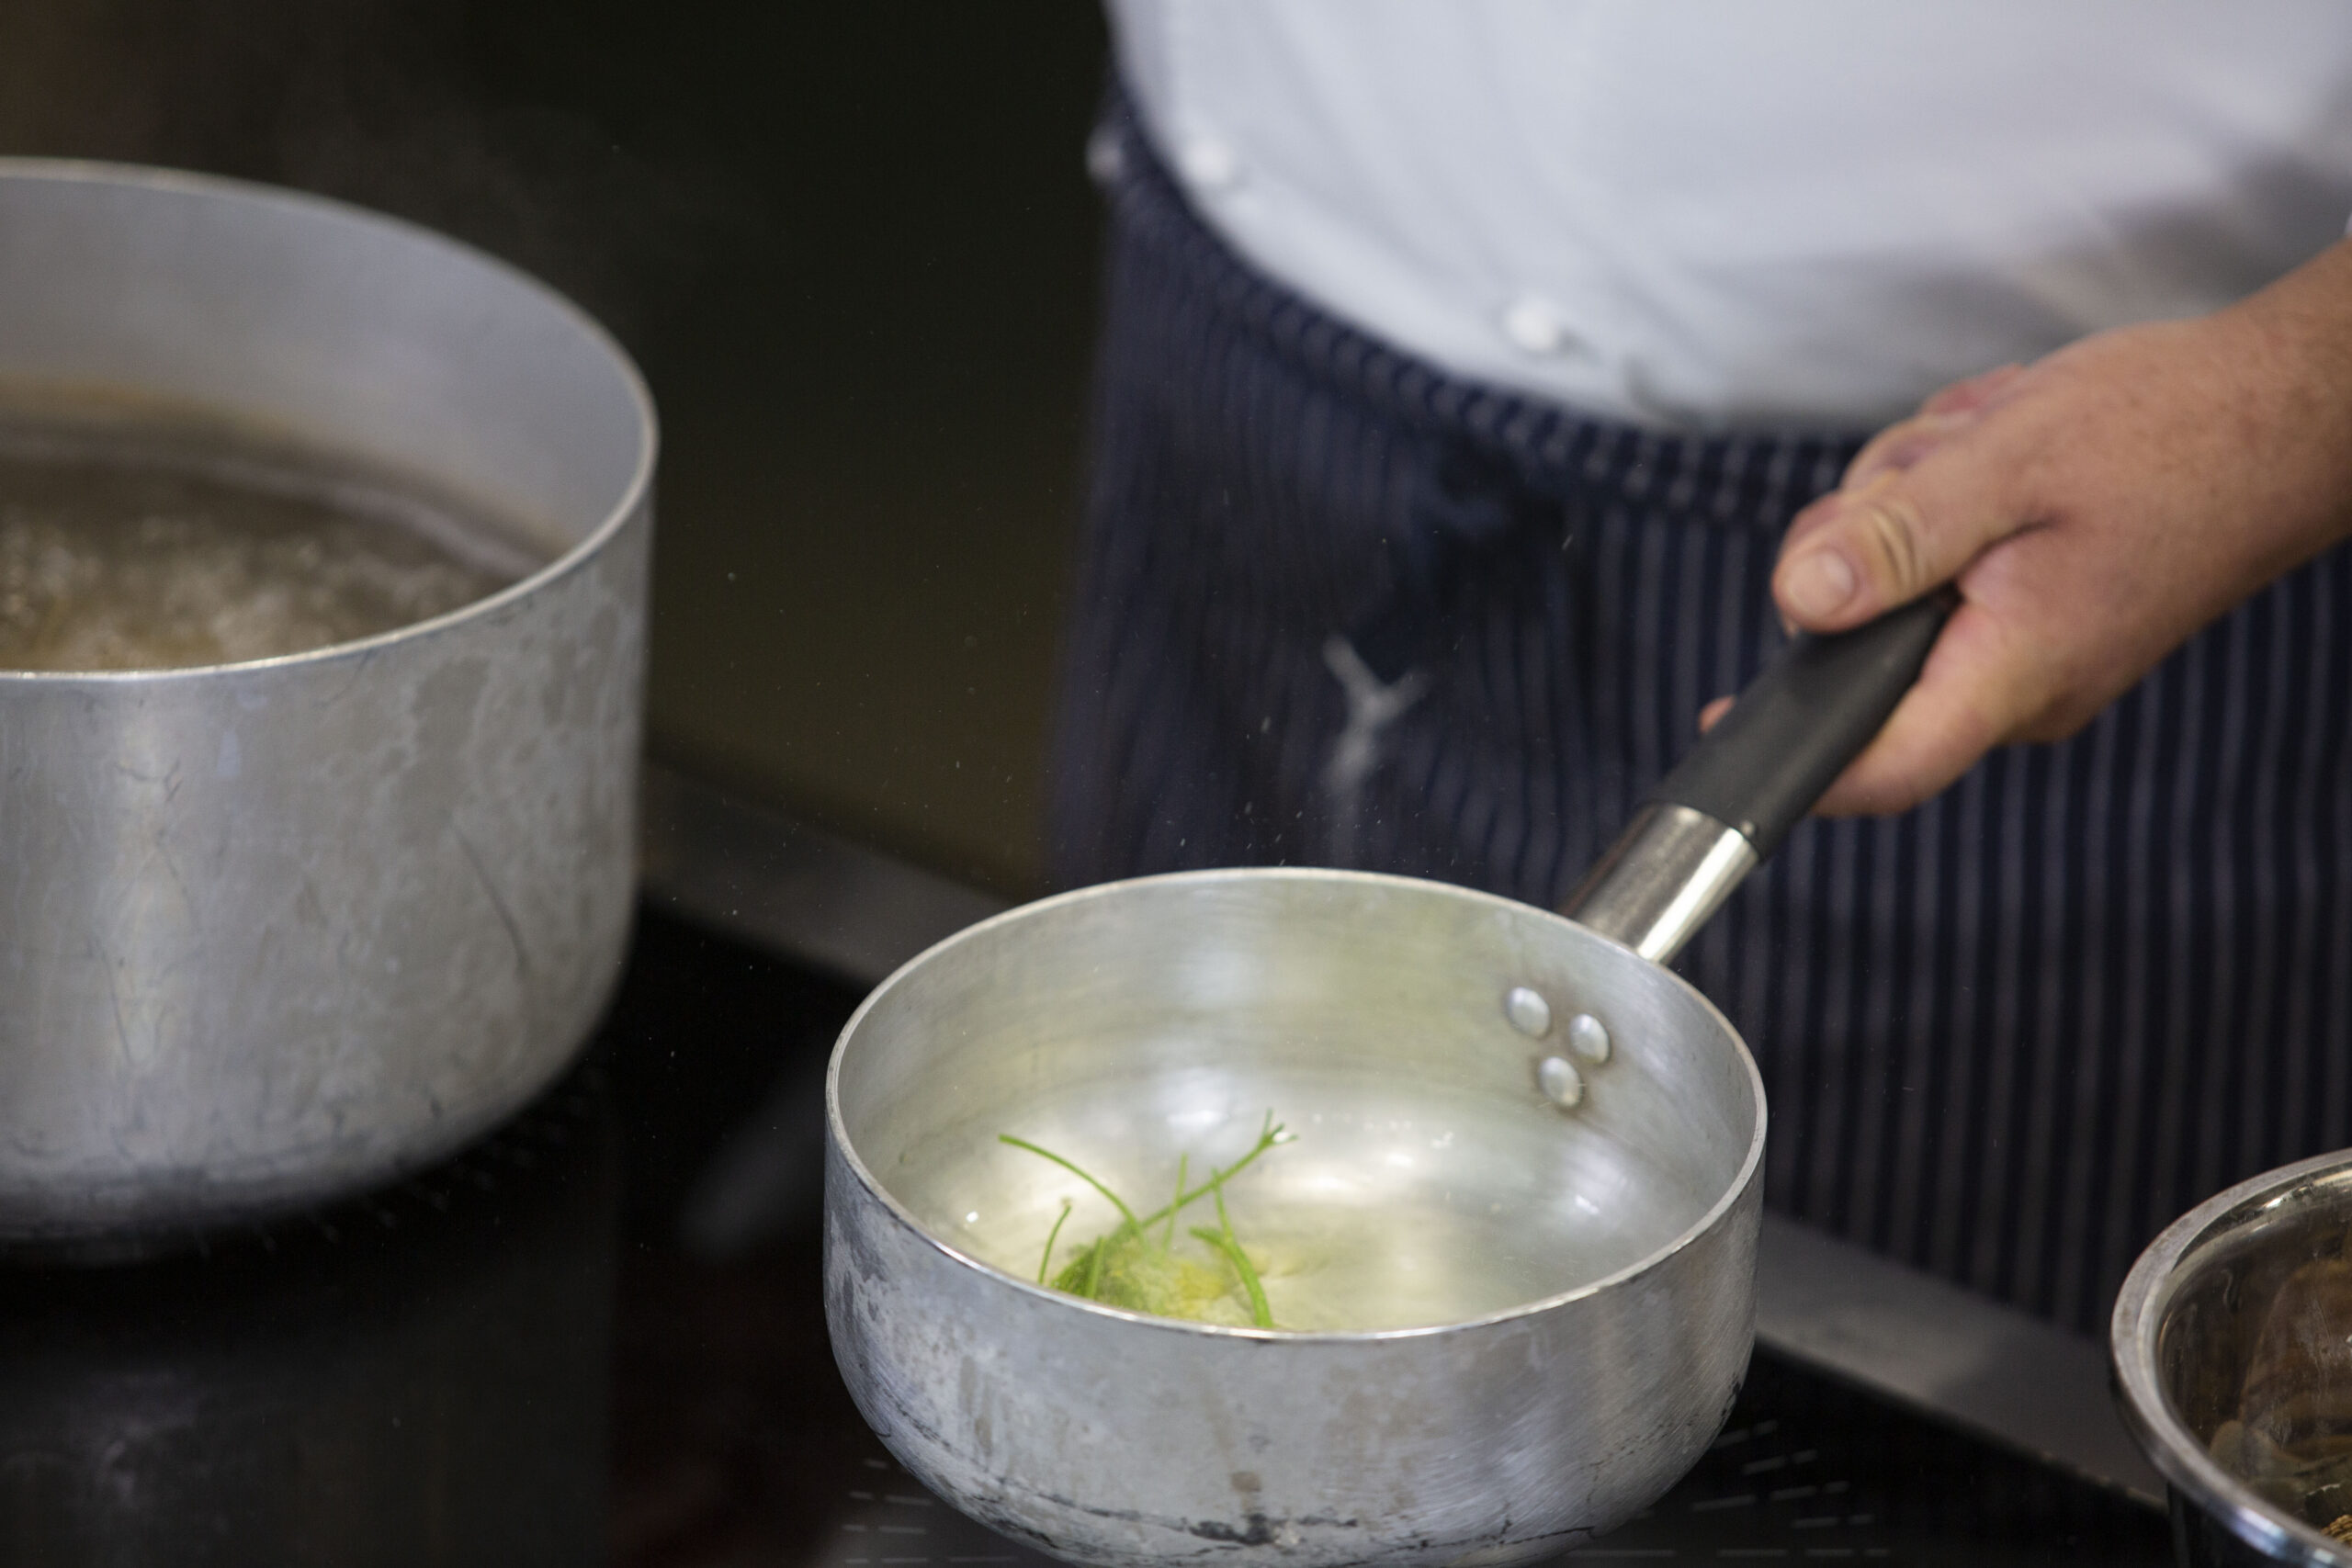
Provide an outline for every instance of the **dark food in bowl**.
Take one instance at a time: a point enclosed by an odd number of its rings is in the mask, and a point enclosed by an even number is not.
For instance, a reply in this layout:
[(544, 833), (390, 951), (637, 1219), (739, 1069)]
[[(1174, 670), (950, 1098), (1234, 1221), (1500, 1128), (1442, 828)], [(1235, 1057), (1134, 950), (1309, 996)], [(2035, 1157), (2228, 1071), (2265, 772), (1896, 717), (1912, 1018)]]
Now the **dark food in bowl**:
[(2124, 1281), (2112, 1314), (2111, 1343), (2120, 1413), (2168, 1485), (2177, 1560), (2187, 1568), (2239, 1568), (2276, 1562), (2336, 1568), (2352, 1563), (2352, 1151), (2338, 1151), (2262, 1173), (2217, 1194), (2173, 1223), (2143, 1250)]
[(2281, 1282), (2263, 1316), (2235, 1415), (2214, 1430), (2208, 1445), (2211, 1457), (2268, 1500), (2338, 1540), (2352, 1542), (2352, 1258), (2340, 1252), (2302, 1264)]

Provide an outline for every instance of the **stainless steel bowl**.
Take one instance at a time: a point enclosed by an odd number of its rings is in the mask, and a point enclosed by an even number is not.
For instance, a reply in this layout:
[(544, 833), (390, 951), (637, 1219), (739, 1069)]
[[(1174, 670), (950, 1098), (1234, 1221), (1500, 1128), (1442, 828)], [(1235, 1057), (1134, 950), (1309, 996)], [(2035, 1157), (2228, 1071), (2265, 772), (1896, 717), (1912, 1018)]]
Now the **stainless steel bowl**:
[(2187, 1564), (2273, 1562), (2352, 1566), (2352, 1548), (2328, 1540), (2318, 1528), (2352, 1508), (2352, 1152), (2341, 1151), (2279, 1168), (2227, 1190), (2173, 1223), (2143, 1254), (2125, 1281), (2111, 1319), (2111, 1343), (2120, 1402), (2125, 1419), (2170, 1486), (2180, 1559)]
[(13, 399), (107, 397), (187, 409), (425, 484), (535, 535), (551, 564), (503, 592), (438, 618), (317, 652), (211, 668), (102, 674), (0, 673), (0, 1237), (85, 1237), (169, 1227), (287, 1205), (379, 1180), (447, 1152), (513, 1109), (555, 1076), (585, 1038), (616, 974), (629, 918), (654, 427), (649, 398), (627, 357), (578, 310), (511, 267), (412, 226), (315, 197), (206, 177), (80, 164), (0, 161), (0, 381)]

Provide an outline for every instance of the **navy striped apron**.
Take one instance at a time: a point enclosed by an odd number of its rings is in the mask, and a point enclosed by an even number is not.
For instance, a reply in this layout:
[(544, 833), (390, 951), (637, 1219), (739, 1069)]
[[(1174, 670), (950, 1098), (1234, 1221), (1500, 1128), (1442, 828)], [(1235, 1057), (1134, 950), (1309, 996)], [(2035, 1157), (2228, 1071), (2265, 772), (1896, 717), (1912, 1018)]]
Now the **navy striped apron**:
[[(1552, 906), (1692, 738), (1701, 704), (1739, 687), (1780, 637), (1767, 587), (1780, 536), (1796, 509), (1834, 483), (1856, 442), (1816, 435), (1679, 438), (1597, 420), (1455, 380), (1330, 319), (1238, 261), (1196, 218), (1117, 107), (1091, 151), (1113, 214), (1084, 563), (1069, 635), (1055, 767), (1054, 869), (1066, 885), (1185, 867), (1276, 863), (1352, 865), (1443, 878)], [(1900, 818), (1805, 824), (1680, 960), (1756, 1049), (1773, 1109), (1766, 1200), (1775, 1208), (2063, 1323), (2096, 1332), (2135, 1252), (2176, 1213), (2246, 1174), (2352, 1141), (2352, 553), (2339, 549), (2276, 585), (2188, 644), (2075, 740), (1996, 752), (1940, 798)]]

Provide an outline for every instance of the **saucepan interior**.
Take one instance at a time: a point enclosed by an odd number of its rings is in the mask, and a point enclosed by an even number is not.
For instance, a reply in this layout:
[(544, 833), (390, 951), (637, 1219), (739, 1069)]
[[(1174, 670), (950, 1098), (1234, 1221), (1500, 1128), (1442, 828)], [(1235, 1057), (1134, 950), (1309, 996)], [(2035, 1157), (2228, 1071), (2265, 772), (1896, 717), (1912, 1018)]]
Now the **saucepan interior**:
[[(837, 1065), (839, 1131), (880, 1192), (941, 1245), (1014, 1280), (1035, 1281), (1057, 1222), (1054, 1271), (1119, 1219), (1111, 1202), (1074, 1172), (1002, 1140), (1009, 1134), (1075, 1162), (1143, 1213), (1168, 1201), (1180, 1164), (1196, 1179), (1247, 1154), (1271, 1117), (1289, 1136), (1227, 1188), (1234, 1230), (1258, 1261), (1275, 1326), (1298, 1331), (1368, 1331), (1462, 1324), (1590, 1287), (1676, 1244), (1741, 1184), (1761, 1136), (1761, 1101), (1751, 1064), (1704, 998), (1668, 975), (1555, 916), (1505, 901), (1397, 879), (1325, 873), (1238, 873), (1157, 879), (1037, 906), (960, 938), (885, 987), (847, 1033)], [(1554, 1055), (1577, 1068), (1581, 1102), (1564, 1110), (1541, 1084), (1540, 1063)]]

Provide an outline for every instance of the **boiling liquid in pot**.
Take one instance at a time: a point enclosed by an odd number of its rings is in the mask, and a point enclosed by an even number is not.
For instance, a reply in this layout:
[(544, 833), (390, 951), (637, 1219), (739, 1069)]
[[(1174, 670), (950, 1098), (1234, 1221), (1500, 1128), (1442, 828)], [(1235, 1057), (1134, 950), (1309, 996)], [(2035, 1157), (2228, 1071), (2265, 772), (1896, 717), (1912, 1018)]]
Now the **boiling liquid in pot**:
[(236, 662), (298, 653), (383, 633), (448, 612), (498, 591), (544, 564), (547, 558), (502, 529), (413, 489), (284, 446), (185, 421), (60, 418), (0, 412), (0, 670), (56, 671), (148, 670)]

